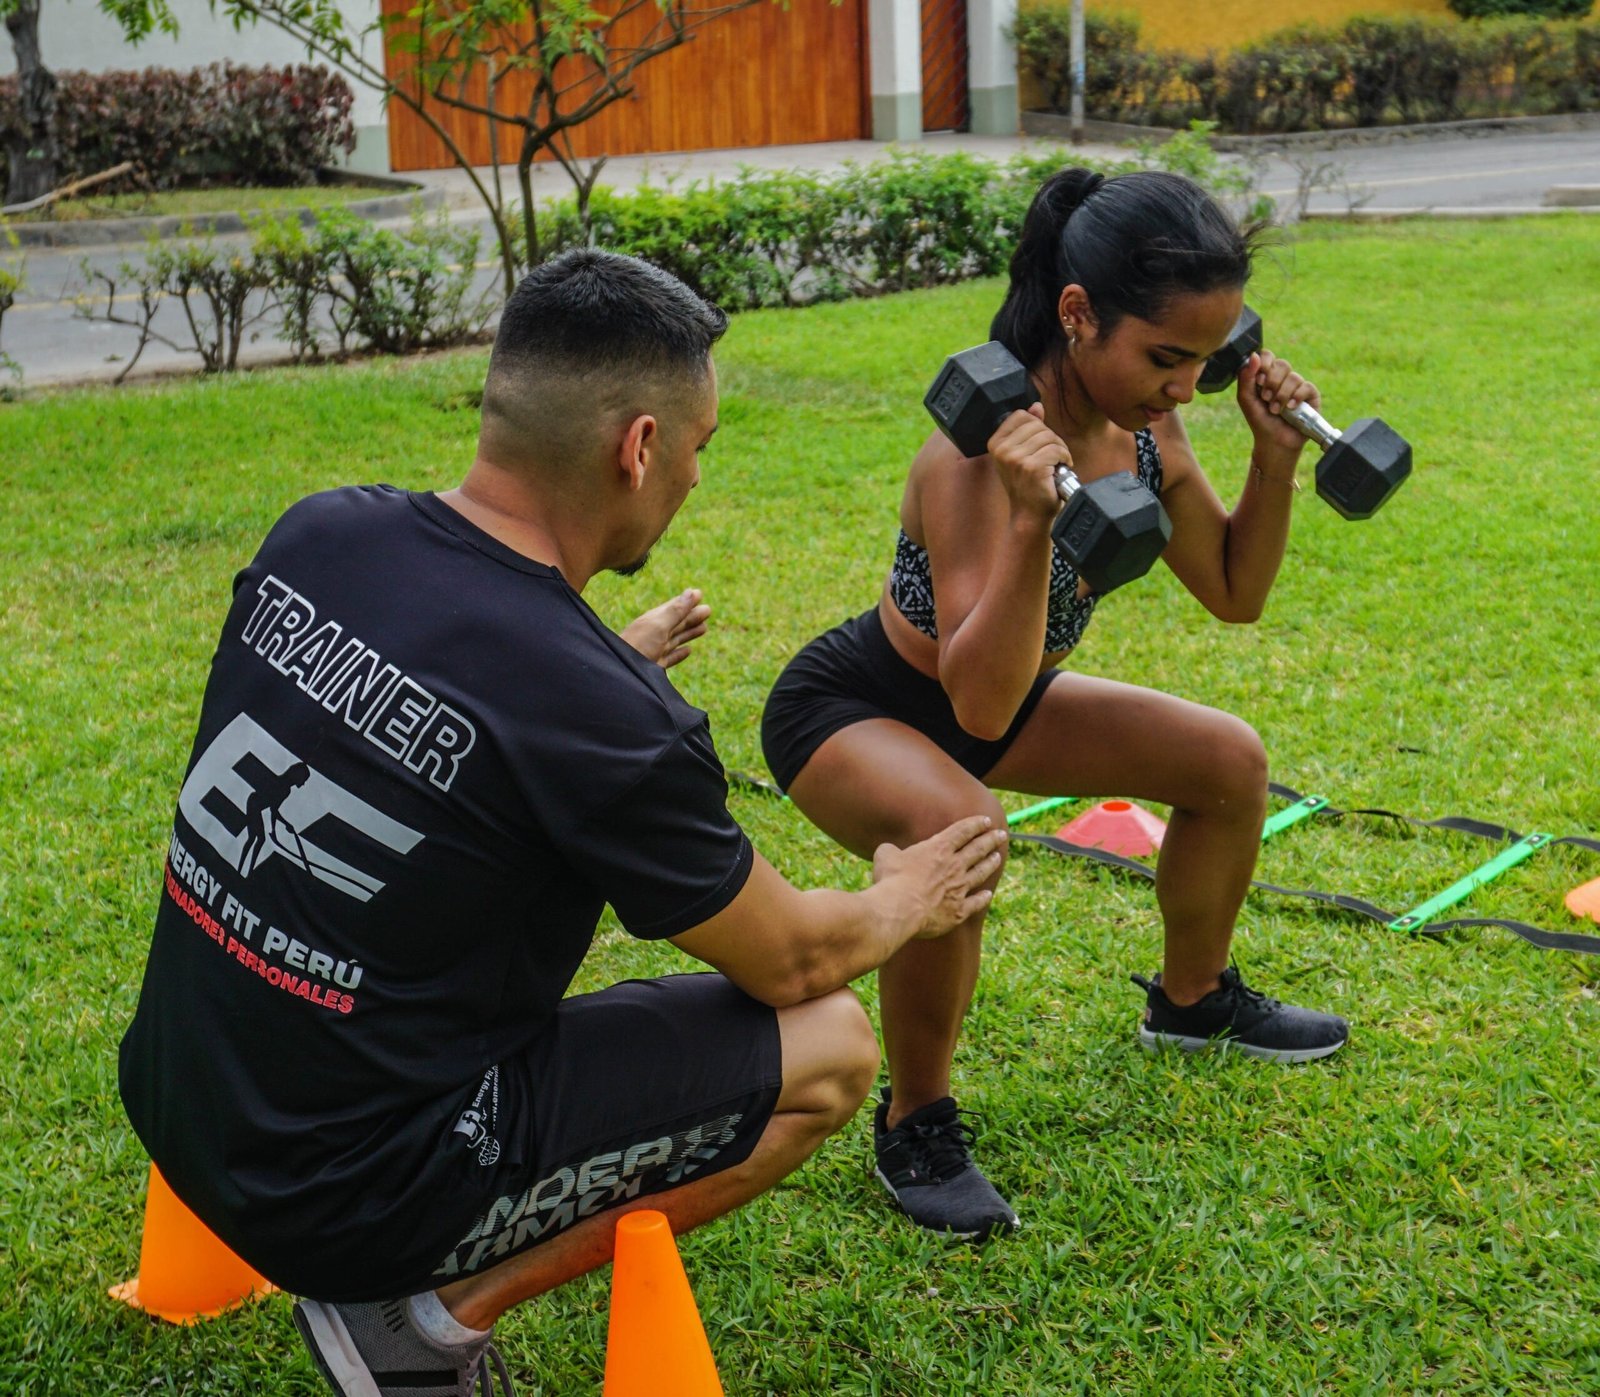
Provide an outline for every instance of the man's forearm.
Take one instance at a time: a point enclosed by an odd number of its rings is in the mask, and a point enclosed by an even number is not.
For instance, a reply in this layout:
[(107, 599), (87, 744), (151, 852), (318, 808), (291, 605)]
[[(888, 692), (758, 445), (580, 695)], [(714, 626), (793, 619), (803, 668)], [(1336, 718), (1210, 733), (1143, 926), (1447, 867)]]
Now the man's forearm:
[(800, 914), (789, 941), (793, 963), (791, 973), (798, 1001), (829, 993), (883, 964), (921, 929), (928, 910), (900, 878), (879, 882), (861, 893), (819, 889), (799, 893), (797, 901)]

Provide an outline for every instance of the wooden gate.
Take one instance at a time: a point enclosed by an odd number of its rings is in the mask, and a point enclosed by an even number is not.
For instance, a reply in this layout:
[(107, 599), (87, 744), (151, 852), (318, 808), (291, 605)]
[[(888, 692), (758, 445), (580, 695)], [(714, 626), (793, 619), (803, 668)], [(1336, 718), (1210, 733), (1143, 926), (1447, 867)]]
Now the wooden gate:
[(923, 97), (922, 124), (924, 131), (965, 130), (969, 123), (968, 96), (968, 57), (966, 0), (921, 0), (922, 85)]
[[(635, 92), (604, 109), (573, 133), (574, 153), (586, 157), (864, 139), (871, 131), (865, 74), (865, 0), (793, 0), (786, 8), (764, 1), (709, 22), (680, 47), (649, 60), (637, 70)], [(453, 162), (444, 144), (409, 107), (394, 101), (388, 111), (391, 164), (396, 171), (449, 167)], [(427, 108), (475, 164), (490, 163), (489, 121), (430, 100)], [(513, 76), (498, 86), (496, 109), (524, 109), (531, 91), (531, 81)], [(521, 139), (518, 128), (499, 122), (498, 153), (502, 163), (515, 163)], [(389, 75), (399, 81), (408, 60), (390, 47), (386, 56)], [(468, 100), (484, 102), (485, 74), (479, 70), (467, 85)], [(385, 16), (404, 16), (413, 0), (382, 0)], [(640, 28), (655, 18), (653, 11), (639, 14)]]

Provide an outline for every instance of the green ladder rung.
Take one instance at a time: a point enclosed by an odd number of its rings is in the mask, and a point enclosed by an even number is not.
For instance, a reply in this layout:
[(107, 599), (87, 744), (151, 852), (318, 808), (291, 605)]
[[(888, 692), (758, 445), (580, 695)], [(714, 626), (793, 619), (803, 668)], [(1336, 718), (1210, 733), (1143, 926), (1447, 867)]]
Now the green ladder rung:
[(1007, 826), (1015, 826), (1033, 817), (1072, 803), (1078, 798), (1072, 797), (1050, 798), (1007, 815)]
[(1262, 830), (1261, 839), (1263, 843), (1284, 830), (1312, 816), (1329, 805), (1328, 798), (1312, 795), (1304, 798), (1267, 819)]
[(1430, 922), (1437, 913), (1466, 899), (1471, 893), (1532, 856), (1537, 850), (1550, 842), (1553, 836), (1545, 833), (1533, 833), (1523, 838), (1436, 896), (1388, 924), (1389, 929), (1397, 931), (1412, 931)]

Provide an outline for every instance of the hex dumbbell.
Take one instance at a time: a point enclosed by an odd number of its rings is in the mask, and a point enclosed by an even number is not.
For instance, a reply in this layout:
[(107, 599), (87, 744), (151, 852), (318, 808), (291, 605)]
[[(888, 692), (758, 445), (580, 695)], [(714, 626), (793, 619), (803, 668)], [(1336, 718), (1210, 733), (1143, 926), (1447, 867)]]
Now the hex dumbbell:
[[(1171, 537), (1171, 523), (1158, 497), (1129, 473), (1120, 471), (1085, 484), (1064, 464), (1055, 470), (1055, 485), (1064, 507), (1052, 527), (1052, 535), (1070, 561), (1095, 592), (1105, 592), (1148, 573)], [(966, 457), (982, 456), (988, 441), (1007, 416), (1040, 400), (1025, 367), (999, 342), (993, 341), (950, 356), (923, 399), (938, 426)]]
[[(1320, 446), (1323, 452), (1316, 468), (1316, 490), (1344, 519), (1366, 519), (1376, 512), (1411, 474), (1412, 454), (1409, 443), (1379, 418), (1361, 418), (1341, 433), (1308, 404), (1298, 404), (1283, 413), (1283, 419)], [(1209, 358), (1196, 385), (1201, 392), (1213, 393), (1228, 387), (1263, 342), (1263, 327), (1260, 315), (1246, 305), (1226, 344)]]

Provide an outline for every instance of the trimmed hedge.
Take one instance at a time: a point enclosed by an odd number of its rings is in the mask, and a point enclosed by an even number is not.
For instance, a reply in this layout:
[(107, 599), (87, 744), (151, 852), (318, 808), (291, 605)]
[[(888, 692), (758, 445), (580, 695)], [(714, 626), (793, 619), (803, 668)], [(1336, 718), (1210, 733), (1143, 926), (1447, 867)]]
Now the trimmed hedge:
[[(897, 151), (871, 163), (850, 165), (837, 175), (745, 168), (733, 179), (620, 192), (596, 188), (589, 205), (591, 227), (585, 231), (571, 197), (539, 209), (540, 256), (547, 259), (568, 248), (592, 244), (645, 259), (671, 272), (702, 295), (729, 310), (846, 299), (946, 284), (1005, 271), (1031, 197), (1047, 175), (1069, 164), (1089, 164), (1108, 175), (1151, 166), (1187, 174), (1250, 218), (1270, 217), (1272, 201), (1259, 195), (1251, 173), (1217, 159), (1201, 130), (1183, 133), (1133, 159), (1107, 163), (1064, 150), (1020, 155), (1000, 164), (974, 155)], [(525, 248), (518, 246), (518, 262), (526, 266)]]
[[(315, 183), (317, 168), (354, 149), (353, 94), (344, 78), (322, 67), (252, 68), (223, 62), (190, 70), (151, 69), (99, 73), (61, 72), (56, 119), (62, 181), (108, 169), (128, 159), (140, 162), (143, 175), (100, 187), (103, 193), (226, 185), (299, 185)], [(15, 76), (0, 78), (0, 188), (5, 187), (5, 145), (12, 131), (20, 131)]]
[[(1215, 122), (1222, 131), (1245, 134), (1600, 110), (1600, 22), (1505, 18), (1472, 23), (1411, 16), (1358, 16), (1336, 26), (1294, 25), (1223, 55), (1140, 48), (1136, 16), (1087, 15), (1085, 110), (1096, 118), (1178, 128), (1197, 120)], [(1071, 96), (1068, 2), (1047, 0), (1020, 13), (1014, 29), (1021, 69), (1043, 85), (1050, 108), (1065, 111)]]

